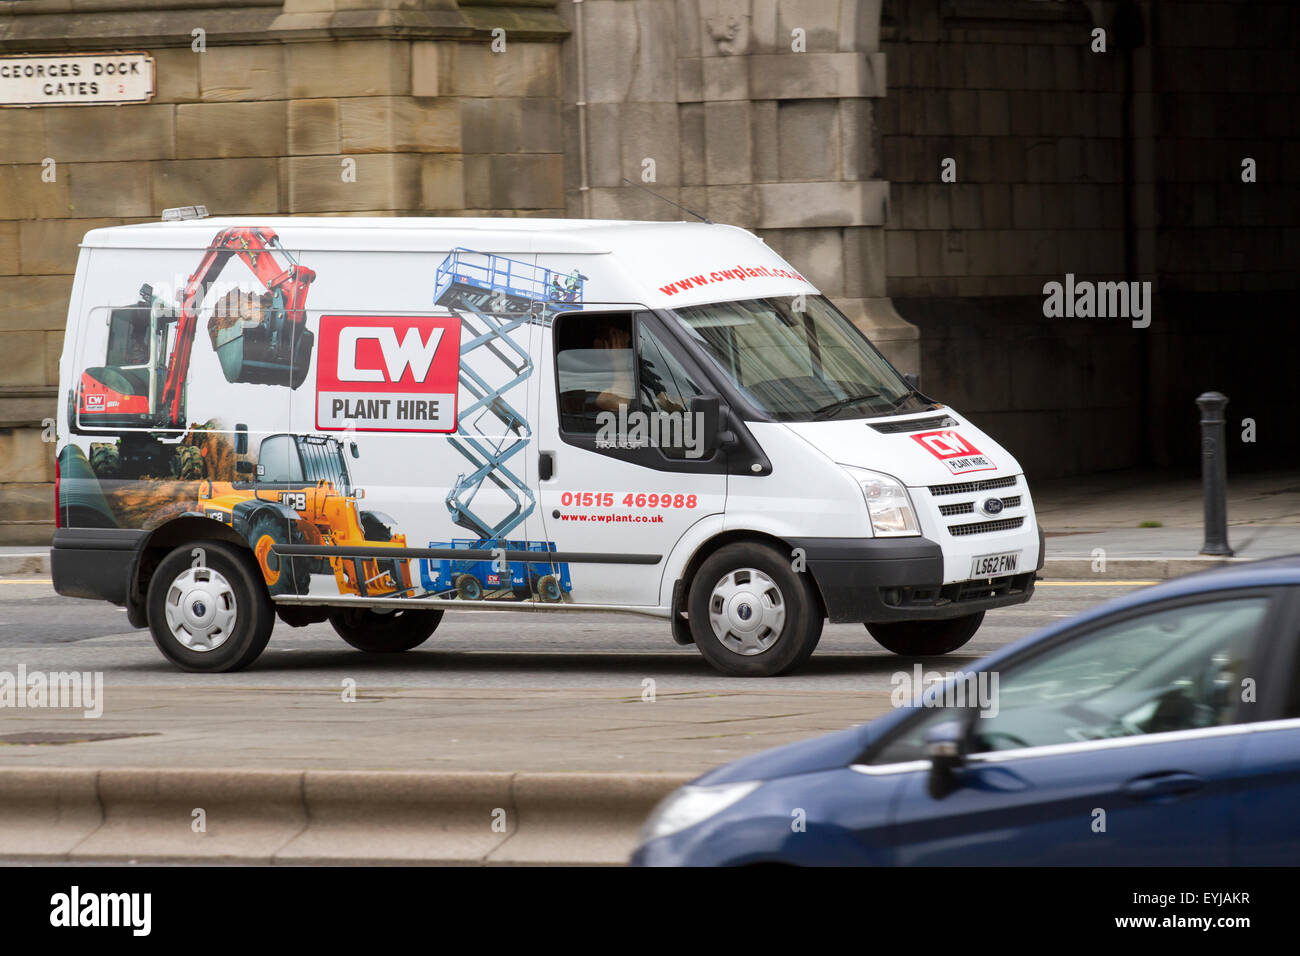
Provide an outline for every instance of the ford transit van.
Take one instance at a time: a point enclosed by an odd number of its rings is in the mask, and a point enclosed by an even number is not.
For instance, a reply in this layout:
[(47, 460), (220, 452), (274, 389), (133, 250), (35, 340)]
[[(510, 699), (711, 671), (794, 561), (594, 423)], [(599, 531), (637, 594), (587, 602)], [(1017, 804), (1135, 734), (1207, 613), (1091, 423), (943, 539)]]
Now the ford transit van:
[(267, 644), (276, 618), (293, 627), (328, 621), (347, 643), (374, 654), (409, 650), (431, 637), (446, 611), (507, 608), (540, 615), (616, 609), (664, 618), (669, 633), (725, 674), (763, 676), (791, 672), (815, 650), (825, 621), (859, 623), (890, 652), (944, 654), (971, 639), (987, 610), (1028, 601), (1044, 552), (1029, 489), (1014, 457), (956, 411), (921, 393), (801, 273), (746, 230), (704, 223), (513, 219), (209, 218), (190, 210), (163, 222), (91, 230), (81, 244), (61, 361), (53, 579), (59, 593), (120, 604), (175, 665), (191, 671), (229, 671), (249, 664)]

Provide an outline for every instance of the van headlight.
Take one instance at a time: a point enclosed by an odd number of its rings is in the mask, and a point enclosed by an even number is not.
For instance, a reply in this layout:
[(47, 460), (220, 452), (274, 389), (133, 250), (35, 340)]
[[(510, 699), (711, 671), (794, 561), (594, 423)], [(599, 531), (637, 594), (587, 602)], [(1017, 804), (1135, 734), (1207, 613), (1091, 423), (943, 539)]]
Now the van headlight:
[(858, 482), (864, 496), (875, 536), (882, 537), (920, 535), (919, 524), (907, 490), (899, 481), (887, 475), (852, 466), (842, 465)]
[(761, 781), (747, 781), (737, 783), (708, 786), (687, 785), (676, 790), (661, 801), (652, 812), (641, 829), (639, 840), (641, 844), (675, 833), (708, 819), (747, 796), (760, 786)]

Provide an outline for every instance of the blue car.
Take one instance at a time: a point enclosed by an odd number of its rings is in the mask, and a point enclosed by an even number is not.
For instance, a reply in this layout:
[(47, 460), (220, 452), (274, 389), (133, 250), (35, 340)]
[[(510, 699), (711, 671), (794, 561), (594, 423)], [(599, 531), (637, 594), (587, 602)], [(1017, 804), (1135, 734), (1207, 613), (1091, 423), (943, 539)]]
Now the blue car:
[(641, 865), (1300, 865), (1300, 555), (1218, 569), (1173, 580), (1120, 598), (1016, 643), (919, 693), (902, 708), (869, 724), (757, 754), (712, 771), (666, 798), (648, 819), (631, 862)]

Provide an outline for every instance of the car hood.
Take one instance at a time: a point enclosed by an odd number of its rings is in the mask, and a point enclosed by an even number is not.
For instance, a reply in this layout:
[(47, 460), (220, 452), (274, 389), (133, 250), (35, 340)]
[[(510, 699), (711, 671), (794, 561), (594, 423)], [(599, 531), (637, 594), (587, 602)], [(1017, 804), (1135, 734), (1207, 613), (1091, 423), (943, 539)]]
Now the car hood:
[(853, 418), (823, 421), (787, 423), (789, 428), (835, 462), (883, 472), (912, 487), (985, 479), (1020, 474), (1022, 470), (1015, 458), (986, 434), (949, 408), (942, 408), (918, 414), (869, 419)]
[(754, 780), (766, 780), (847, 766), (862, 753), (870, 739), (869, 732), (873, 725), (861, 725), (806, 740), (799, 741), (745, 757), (711, 771), (694, 781), (698, 785), (712, 785)]

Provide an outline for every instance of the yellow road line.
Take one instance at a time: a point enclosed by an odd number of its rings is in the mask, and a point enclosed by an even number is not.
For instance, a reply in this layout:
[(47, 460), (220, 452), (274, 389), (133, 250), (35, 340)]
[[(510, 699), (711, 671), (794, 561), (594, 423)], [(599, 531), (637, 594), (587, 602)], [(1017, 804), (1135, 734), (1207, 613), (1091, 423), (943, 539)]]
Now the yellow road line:
[(20, 578), (0, 579), (0, 584), (52, 584), (52, 579), (48, 578), (33, 577), (29, 579)]

